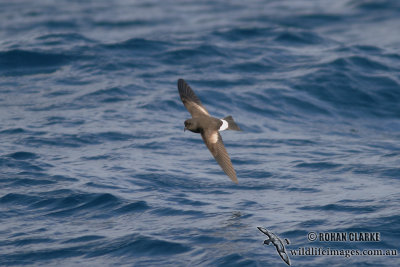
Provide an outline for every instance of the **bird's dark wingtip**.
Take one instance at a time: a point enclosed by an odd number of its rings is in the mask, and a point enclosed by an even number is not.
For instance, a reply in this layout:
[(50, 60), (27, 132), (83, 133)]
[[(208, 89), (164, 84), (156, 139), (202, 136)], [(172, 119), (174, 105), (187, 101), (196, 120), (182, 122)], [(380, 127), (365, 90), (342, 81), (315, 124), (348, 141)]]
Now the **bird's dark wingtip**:
[(262, 228), (264, 227), (257, 227), (259, 231), (260, 231), (264, 234), (267, 235), (267, 231), (268, 233), (267, 229)]
[(184, 79), (180, 78), (179, 80), (178, 78), (177, 87), (178, 85), (178, 90), (185, 90), (185, 89), (187, 85), (185, 84), (187, 84)]

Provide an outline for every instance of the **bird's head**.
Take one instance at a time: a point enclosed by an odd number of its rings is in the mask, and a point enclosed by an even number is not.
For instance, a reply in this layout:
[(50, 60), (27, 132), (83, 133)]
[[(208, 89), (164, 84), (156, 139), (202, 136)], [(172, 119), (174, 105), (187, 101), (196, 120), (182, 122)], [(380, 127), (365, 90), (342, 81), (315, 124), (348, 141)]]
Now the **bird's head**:
[(196, 120), (192, 119), (187, 119), (184, 123), (185, 126), (184, 131), (189, 130), (193, 132), (199, 133), (197, 132), (199, 132), (198, 128), (198, 124)]
[(264, 240), (263, 244), (269, 245), (271, 242), (271, 240), (269, 239), (265, 240)]

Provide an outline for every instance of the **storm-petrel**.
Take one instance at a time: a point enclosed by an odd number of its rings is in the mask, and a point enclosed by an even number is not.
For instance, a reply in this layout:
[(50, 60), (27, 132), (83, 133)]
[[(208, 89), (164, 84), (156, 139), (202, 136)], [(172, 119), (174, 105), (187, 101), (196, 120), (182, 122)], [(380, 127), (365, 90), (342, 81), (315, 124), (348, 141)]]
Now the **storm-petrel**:
[[(268, 239), (264, 241), (264, 244), (268, 245), (271, 243), (274, 245), (278, 253), (284, 262), (288, 264), (289, 266), (291, 265), (289, 257), (287, 253), (284, 245), (282, 241), (278, 236), (264, 228), (260, 227), (257, 227), (261, 232), (268, 236)], [(290, 243), (288, 239), (285, 239), (286, 244), (288, 244)]]
[(183, 104), (192, 116), (192, 119), (187, 119), (184, 123), (185, 127), (184, 130), (189, 130), (195, 133), (200, 133), (204, 142), (222, 169), (230, 178), (233, 182), (238, 183), (237, 177), (228, 154), (225, 148), (219, 131), (228, 130), (241, 130), (238, 125), (234, 121), (231, 115), (221, 119), (211, 117), (208, 112), (202, 104), (200, 100), (189, 86), (183, 79), (178, 79), (178, 90)]

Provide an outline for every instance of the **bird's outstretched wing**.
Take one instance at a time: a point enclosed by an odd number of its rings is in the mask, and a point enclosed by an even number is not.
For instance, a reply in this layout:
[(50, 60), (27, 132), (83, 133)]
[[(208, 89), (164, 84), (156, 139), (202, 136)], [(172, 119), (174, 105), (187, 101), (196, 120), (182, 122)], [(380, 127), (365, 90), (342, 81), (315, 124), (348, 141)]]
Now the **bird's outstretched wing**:
[(179, 79), (178, 82), (178, 89), (180, 96), (181, 99), (186, 108), (190, 113), (193, 117), (197, 117), (207, 115), (205, 116), (210, 116), (208, 112), (199, 99), (190, 87), (183, 79)]
[(238, 183), (237, 177), (229, 156), (227, 152), (223, 143), (222, 138), (218, 131), (208, 131), (201, 133), (203, 140), (210, 151), (222, 169), (230, 178), (233, 182)]
[(261, 227), (257, 227), (259, 230), (270, 238), (272, 237), (270, 232), (268, 230)]
[(291, 266), (291, 263), (287, 253), (286, 250), (282, 252), (278, 252), (278, 253), (282, 259), (287, 265)]

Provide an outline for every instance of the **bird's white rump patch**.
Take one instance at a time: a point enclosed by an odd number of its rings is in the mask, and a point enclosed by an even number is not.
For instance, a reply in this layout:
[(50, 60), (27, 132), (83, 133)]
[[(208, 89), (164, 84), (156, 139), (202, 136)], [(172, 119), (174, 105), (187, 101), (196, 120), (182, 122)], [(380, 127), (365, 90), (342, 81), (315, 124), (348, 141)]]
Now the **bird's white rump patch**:
[(229, 126), (227, 121), (222, 119), (220, 119), (222, 122), (222, 124), (220, 128), (219, 127), (219, 131), (222, 131), (227, 129), (228, 127)]

